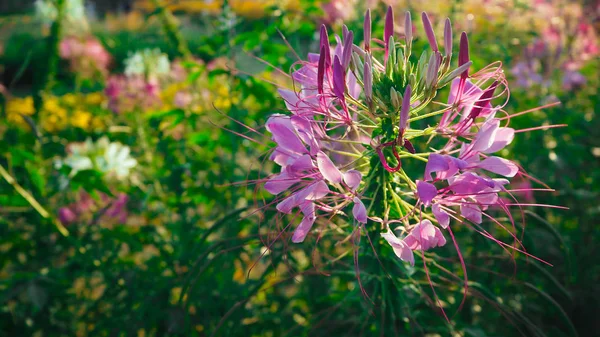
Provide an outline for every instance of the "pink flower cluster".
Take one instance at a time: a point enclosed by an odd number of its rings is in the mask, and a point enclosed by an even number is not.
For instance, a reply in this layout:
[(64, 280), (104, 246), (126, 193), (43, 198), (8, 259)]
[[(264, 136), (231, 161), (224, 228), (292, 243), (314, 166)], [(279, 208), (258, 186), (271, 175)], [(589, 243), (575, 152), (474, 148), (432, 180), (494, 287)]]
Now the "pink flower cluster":
[[(452, 32), (450, 21), (446, 20), (442, 54), (427, 14), (422, 14), (423, 27), (431, 50), (423, 52), (417, 64), (410, 59), (413, 35), (412, 30), (403, 35), (404, 44), (394, 41), (394, 16), (390, 7), (386, 16), (383, 40), (372, 39), (370, 11), (366, 13), (362, 46), (354, 44), (354, 34), (344, 26), (342, 36), (336, 36), (337, 45), (332, 49), (326, 27), (320, 27), (320, 54), (310, 54), (291, 75), (295, 85), (294, 90), (279, 89), (290, 115), (276, 114), (267, 119), (266, 128), (276, 145), (269, 158), (280, 167), (280, 172), (262, 181), (266, 190), (277, 197), (275, 201), (277, 210), (283, 214), (302, 214), (302, 218), (295, 227), (291, 240), (296, 243), (304, 241), (319, 218), (330, 221), (336, 216), (347, 216), (356, 225), (352, 228), (364, 228), (370, 221), (380, 223), (384, 230), (382, 236), (401, 260), (414, 264), (413, 250), (423, 251), (446, 244), (442, 230), (450, 230), (450, 219), (478, 226), (486, 217), (501, 225), (490, 213), (490, 209), (499, 209), (510, 215), (509, 207), (520, 205), (508, 189), (509, 179), (520, 173), (526, 177), (517, 164), (496, 154), (512, 142), (516, 131), (506, 125), (512, 117), (491, 101), (508, 95), (504, 74), (498, 63), (492, 64), (473, 74), (468, 74), (471, 64), (466, 33), (461, 33), (457, 68), (452, 68)], [(424, 164), (423, 179), (409, 177), (402, 164), (408, 160)], [(441, 110), (431, 111), (438, 90), (450, 85), (448, 101)], [(403, 27), (413, 27), (410, 13), (406, 13)], [(395, 229), (403, 234), (399, 237), (394, 233)]]
[(135, 76), (113, 75), (108, 79), (105, 90), (105, 93), (109, 100), (108, 107), (115, 113), (131, 112), (137, 109), (143, 110), (159, 106), (161, 102), (159, 81), (155, 80), (147, 80), (142, 76)]
[(125, 223), (127, 219), (128, 214), (126, 206), (129, 199), (128, 194), (120, 193), (115, 197), (110, 197), (104, 193), (100, 193), (100, 200), (95, 200), (87, 193), (83, 191), (79, 193), (79, 197), (76, 202), (60, 208), (58, 212), (58, 218), (63, 224), (68, 225), (80, 221), (90, 220), (91, 217), (101, 217), (105, 220), (116, 221), (120, 223)]
[(551, 78), (555, 70), (560, 70), (562, 77), (562, 87), (568, 91), (581, 87), (586, 83), (586, 77), (579, 71), (585, 64), (596, 57), (600, 51), (597, 37), (592, 25), (584, 21), (580, 21), (572, 28), (565, 26), (552, 26), (544, 30), (539, 38), (524, 48), (522, 59), (513, 66), (511, 72), (515, 77), (517, 86), (528, 88), (535, 85), (547, 87), (552, 84)]
[(92, 78), (98, 75), (104, 77), (108, 74), (108, 70), (111, 60), (111, 56), (100, 42), (95, 37), (91, 36), (83, 38), (74, 36), (70, 36), (62, 39), (59, 45), (59, 54), (61, 58), (68, 60), (72, 71), (85, 78)]

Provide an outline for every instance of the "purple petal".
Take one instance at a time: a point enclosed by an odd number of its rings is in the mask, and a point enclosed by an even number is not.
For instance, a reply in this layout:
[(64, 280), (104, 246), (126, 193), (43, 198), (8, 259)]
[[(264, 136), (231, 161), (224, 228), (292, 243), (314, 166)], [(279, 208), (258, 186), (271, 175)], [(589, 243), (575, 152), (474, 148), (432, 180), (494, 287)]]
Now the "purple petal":
[(432, 177), (431, 172), (440, 172), (445, 171), (449, 169), (449, 165), (447, 159), (446, 161), (446, 156), (437, 154), (432, 152), (429, 156), (424, 175), (425, 180), (431, 181)]
[(422, 12), (422, 18), (423, 24), (429, 43), (431, 47), (434, 52), (438, 52), (438, 46), (432, 26), (428, 16), (425, 12)]
[(276, 195), (290, 188), (290, 187), (301, 180), (294, 178), (292, 178), (288, 175), (286, 171), (284, 171), (279, 174), (270, 178), (264, 185), (265, 190), (274, 195)]
[(486, 153), (494, 153), (502, 149), (512, 142), (514, 138), (514, 133), (515, 135), (514, 129), (510, 128), (502, 127), (497, 130), (494, 140), (490, 147), (484, 151), (481, 152)]
[(282, 148), (297, 153), (305, 153), (307, 152), (306, 148), (296, 133), (295, 133), (289, 117), (281, 115), (273, 115), (268, 120), (266, 124), (267, 130), (273, 135), (272, 139)]
[(345, 91), (345, 73), (343, 68), (337, 55), (334, 60), (333, 69), (333, 90), (335, 95), (343, 102), (345, 101), (344, 93)]
[(421, 200), (425, 206), (426, 207), (430, 205), (432, 200), (437, 196), (437, 191), (436, 187), (432, 184), (423, 181), (417, 180), (416, 184), (417, 186), (417, 193), (419, 200)]
[(434, 216), (442, 228), (446, 229), (448, 227), (450, 220), (448, 213), (443, 210), (440, 205), (436, 203), (432, 207), (432, 211), (434, 215)]
[(354, 205), (352, 211), (354, 218), (359, 222), (363, 223), (367, 223), (367, 211), (365, 206), (362, 202), (358, 197), (353, 198)]
[(449, 185), (450, 190), (459, 195), (466, 196), (470, 196), (476, 194), (489, 187), (488, 183), (483, 179), (475, 174), (471, 172), (466, 172), (462, 174), (453, 178)]
[(73, 222), (77, 219), (77, 215), (68, 207), (61, 207), (58, 212), (58, 216), (61, 223), (65, 225), (67, 225)]
[(299, 101), (299, 98), (297, 93), (293, 91), (284, 89), (278, 89), (278, 92), (280, 95), (284, 100), (287, 108), (292, 112), (293, 112), (297, 111), (298, 107), (297, 105)]
[(315, 168), (311, 156), (307, 154), (301, 156), (290, 162), (286, 168), (292, 177), (302, 178), (301, 175), (305, 172), (311, 170)]
[(343, 179), (344, 181), (352, 191), (355, 191), (358, 187), (359, 186), (362, 179), (362, 175), (359, 171), (353, 170), (349, 170), (344, 174)]
[(310, 202), (304, 202), (300, 207), (302, 212), (304, 216), (301, 222), (297, 227), (294, 232), (292, 238), (292, 242), (297, 243), (303, 242), (313, 225), (316, 219), (314, 203)]
[(381, 233), (381, 235), (388, 243), (393, 249), (395, 255), (403, 261), (408, 262), (414, 267), (414, 256), (412, 250), (404, 242), (399, 239), (390, 231), (385, 233)]
[(320, 180), (307, 186), (299, 191), (295, 192), (287, 198), (280, 202), (276, 207), (277, 210), (283, 213), (290, 214), (292, 209), (297, 206), (308, 200), (317, 200), (327, 195), (329, 192), (327, 185), (324, 181)]
[(478, 167), (494, 173), (502, 175), (508, 177), (514, 177), (519, 171), (518, 166), (514, 163), (506, 159), (498, 157), (493, 156), (485, 159), (477, 165)]
[(480, 152), (484, 152), (488, 150), (494, 143), (499, 126), (500, 120), (490, 120), (483, 125), (477, 134), (471, 146), (471, 151)]
[(461, 215), (470, 221), (476, 224), (481, 224), (482, 220), (482, 213), (478, 206), (476, 205), (470, 204), (466, 204), (462, 203), (460, 207)]
[(343, 177), (340, 171), (326, 154), (321, 151), (317, 153), (317, 165), (321, 173), (325, 179), (332, 183), (341, 183)]

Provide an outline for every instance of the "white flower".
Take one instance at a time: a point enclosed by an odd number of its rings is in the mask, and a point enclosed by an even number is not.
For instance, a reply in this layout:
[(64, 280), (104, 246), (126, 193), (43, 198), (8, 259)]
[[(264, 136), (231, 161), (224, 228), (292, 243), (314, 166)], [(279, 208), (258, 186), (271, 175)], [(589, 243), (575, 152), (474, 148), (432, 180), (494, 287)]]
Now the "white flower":
[[(84, 0), (65, 0), (64, 12), (64, 19), (71, 25), (69, 28), (77, 27), (77, 29), (81, 29), (83, 27), (87, 30), (87, 24), (85, 12)], [(58, 13), (57, 9), (53, 1), (49, 0), (36, 0), (35, 5), (36, 17), (44, 24), (50, 25), (56, 20)]]
[(168, 74), (170, 70), (170, 63), (167, 55), (163, 53), (158, 49), (146, 49), (132, 54), (124, 61), (125, 65), (125, 73), (127, 76), (138, 75), (144, 75), (152, 78)]
[(55, 167), (59, 168), (64, 165), (71, 168), (71, 172), (69, 176), (73, 177), (77, 172), (85, 170), (94, 169), (104, 173), (106, 178), (111, 179), (124, 180), (129, 177), (131, 169), (137, 165), (137, 161), (130, 155), (130, 148), (118, 142), (110, 142), (107, 137), (102, 137), (94, 143), (89, 137), (84, 143), (74, 143), (69, 146), (69, 155), (63, 160), (57, 162)]

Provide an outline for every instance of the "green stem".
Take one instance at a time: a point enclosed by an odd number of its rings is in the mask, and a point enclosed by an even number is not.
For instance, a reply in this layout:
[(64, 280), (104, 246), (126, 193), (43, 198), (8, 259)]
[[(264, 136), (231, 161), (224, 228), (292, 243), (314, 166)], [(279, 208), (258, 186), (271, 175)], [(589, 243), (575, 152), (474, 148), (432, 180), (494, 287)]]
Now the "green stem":
[(187, 59), (191, 58), (191, 53), (186, 41), (179, 30), (178, 25), (176, 19), (170, 10), (165, 6), (161, 0), (153, 0), (153, 4), (156, 6), (160, 21), (161, 21), (164, 31), (171, 42), (177, 49), (179, 55), (183, 56)]

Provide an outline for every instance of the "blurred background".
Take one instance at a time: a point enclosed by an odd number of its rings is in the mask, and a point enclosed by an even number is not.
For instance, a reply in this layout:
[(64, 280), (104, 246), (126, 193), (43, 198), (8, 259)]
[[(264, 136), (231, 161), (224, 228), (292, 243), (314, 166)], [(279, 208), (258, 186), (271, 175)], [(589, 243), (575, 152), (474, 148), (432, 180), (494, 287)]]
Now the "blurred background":
[[(599, 248), (600, 132), (598, 88), (600, 3), (594, 1), (533, 0), (387, 1), (331, 0), (204, 0), (1, 0), (0, 13), (0, 336), (535, 336), (599, 336), (600, 282)], [(468, 269), (469, 283), (465, 305), (447, 323), (438, 307), (451, 314), (457, 310), (465, 292), (457, 253), (451, 244), (434, 252), (428, 272), (437, 292), (433, 293), (422, 266), (400, 268), (389, 262), (395, 256), (385, 249), (375, 257), (367, 239), (357, 245), (328, 238), (293, 245), (281, 237), (283, 227), (271, 208), (259, 208), (273, 198), (251, 182), (277, 169), (263, 163), (270, 138), (262, 134), (267, 116), (285, 110), (276, 88), (293, 86), (286, 75), (298, 60), (318, 50), (318, 27), (323, 24), (338, 35), (344, 23), (360, 37), (365, 9), (373, 10), (374, 36), (382, 36), (386, 6), (393, 6), (399, 23), (408, 9), (416, 19), (421, 11), (427, 11), (441, 37), (445, 18), (451, 18), (456, 42), (460, 31), (468, 32), (474, 70), (496, 61), (503, 63), (512, 94), (506, 110), (512, 113), (549, 106), (510, 120), (515, 129), (557, 124), (569, 126), (520, 133), (503, 156), (514, 160), (555, 192), (528, 192), (519, 196), (525, 202), (566, 206), (570, 209), (527, 208), (519, 229), (528, 252), (553, 264), (552, 268), (521, 256), (515, 257), (485, 238), (462, 227), (454, 230)], [(427, 40), (419, 23), (414, 26), (415, 50), (426, 48)], [(368, 296), (362, 294), (352, 255), (359, 249), (360, 281)], [(239, 121), (260, 132), (249, 132)], [(407, 28), (397, 24), (398, 35)]]

